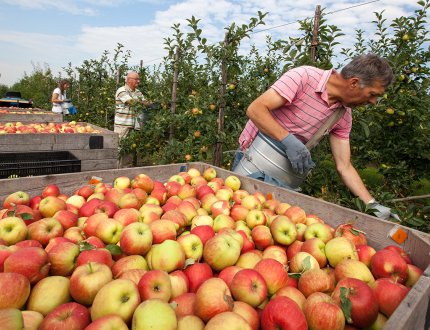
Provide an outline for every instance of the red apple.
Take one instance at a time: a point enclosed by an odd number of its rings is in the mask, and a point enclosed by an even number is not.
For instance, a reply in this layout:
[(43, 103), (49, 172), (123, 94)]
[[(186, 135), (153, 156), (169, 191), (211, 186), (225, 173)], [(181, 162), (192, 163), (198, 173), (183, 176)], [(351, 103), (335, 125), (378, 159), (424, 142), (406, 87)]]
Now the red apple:
[(119, 330), (128, 330), (127, 324), (123, 321), (121, 317), (115, 314), (111, 314), (104, 316), (97, 319), (89, 324), (85, 329), (86, 330), (114, 330), (112, 329)]
[(301, 330), (307, 330), (308, 328), (307, 322), (305, 316), (299, 306), (291, 298), (280, 296), (270, 300), (264, 308), (261, 314), (261, 329), (278, 329)]
[(311, 269), (304, 272), (300, 277), (298, 281), (298, 288), (304, 295), (306, 297), (310, 296), (312, 293), (317, 292), (329, 293), (333, 291), (335, 282), (334, 281), (325, 270), (321, 269)]
[(187, 276), (184, 272), (183, 270), (176, 270), (168, 274), (169, 275), (172, 289), (171, 294), (171, 299), (172, 299), (180, 295), (189, 291), (189, 281)]
[(98, 262), (102, 263), (106, 265), (110, 268), (113, 264), (113, 261), (111, 253), (106, 249), (104, 248), (97, 248), (95, 249), (89, 250), (85, 250), (80, 253), (77, 259), (77, 264), (75, 265), (79, 266), (85, 264), (89, 262)]
[(337, 304), (343, 308), (345, 316), (347, 322), (359, 328), (366, 328), (373, 324), (378, 315), (379, 307), (377, 299), (375, 294), (368, 284), (358, 279), (352, 278), (345, 278), (338, 282), (333, 293), (333, 299)]
[(303, 293), (298, 289), (296, 287), (290, 286), (284, 286), (275, 293), (271, 298), (272, 299), (279, 296), (284, 296), (289, 298), (296, 302), (302, 311), (304, 311), (304, 307), (307, 300)]
[(9, 308), (14, 308), (21, 309), (26, 302), (30, 294), (30, 282), (27, 277), (21, 274), (12, 272), (8, 273), (0, 273), (0, 309)]
[(145, 273), (140, 280), (138, 284), (138, 288), (141, 300), (144, 301), (150, 299), (156, 298), (161, 300), (165, 302), (169, 301), (171, 297), (172, 291), (171, 281), (168, 273), (164, 271), (160, 270), (150, 270)]
[(371, 260), (371, 270), (376, 279), (381, 278), (390, 278), (399, 283), (405, 284), (408, 274), (408, 268), (406, 262), (400, 254), (391, 250), (387, 249), (383, 249), (376, 252), (373, 256)]
[(301, 251), (302, 246), (304, 242), (296, 240), (290, 245), (286, 248), (287, 259), (290, 260), (292, 259), (294, 255)]
[(341, 224), (336, 227), (335, 232), (335, 236), (337, 237), (341, 236), (345, 237), (349, 239), (353, 242), (355, 246), (360, 245), (367, 245), (367, 239), (364, 232), (361, 231), (356, 228), (351, 224)]
[(42, 246), (46, 246), (52, 238), (59, 237), (63, 237), (63, 228), (61, 224), (57, 219), (53, 218), (45, 218), (33, 223), (28, 226), (28, 237), (35, 240), (39, 241), (42, 245)]
[(152, 231), (148, 225), (144, 223), (140, 222), (135, 222), (126, 226), (123, 230), (121, 234), (120, 241), (120, 245), (123, 252), (129, 255), (144, 255), (148, 252), (152, 245), (153, 239)]
[(42, 191), (41, 196), (44, 198), (48, 196), (53, 196), (58, 197), (56, 196), (60, 195), (60, 191), (59, 187), (55, 184), (48, 184)]
[(265, 280), (263, 276), (257, 271), (253, 269), (242, 269), (235, 274), (231, 283), (230, 288), (232, 295), (235, 300), (242, 301), (249, 304), (254, 307), (258, 306), (267, 298), (268, 294), (267, 285)]
[(30, 197), (27, 192), (20, 191), (18, 191), (8, 195), (5, 199), (3, 203), (3, 208), (7, 209), (8, 208), (12, 206), (21, 205), (29, 205), (30, 203)]
[(299, 206), (295, 205), (293, 205), (287, 209), (284, 213), (284, 215), (288, 217), (290, 220), (296, 224), (299, 223), (305, 223), (306, 221), (306, 214), (304, 210)]
[(343, 314), (342, 310), (336, 303), (330, 302), (321, 301), (316, 303), (310, 304), (307, 308), (305, 314), (308, 324), (310, 330), (344, 330), (345, 324), (345, 318)]
[(400, 254), (407, 264), (412, 264), (412, 261), (410, 257), (406, 251), (405, 251), (401, 248), (397, 246), (393, 245), (390, 245), (383, 248), (389, 250), (399, 253), (397, 254)]
[(226, 284), (222, 279), (216, 278), (211, 278), (204, 282), (199, 288), (196, 293), (194, 305), (194, 314), (205, 322), (209, 321), (213, 317), (218, 314), (227, 311), (231, 311), (233, 308), (233, 300), (229, 289)]
[(189, 292), (197, 292), (197, 291), (201, 284), (213, 276), (213, 273), (211, 267), (206, 263), (194, 263), (184, 269), (184, 272), (188, 279), (189, 283)]
[(52, 247), (48, 253), (49, 261), (51, 265), (50, 272), (51, 275), (55, 275), (66, 276), (71, 275), (76, 266), (76, 261), (78, 256), (80, 252), (79, 247), (77, 244), (70, 242), (63, 242), (59, 243)]
[(110, 268), (104, 264), (96, 262), (90, 262), (77, 267), (70, 278), (70, 293), (74, 300), (83, 305), (90, 306), (92, 303), (97, 293), (103, 286), (111, 281), (113, 277)]
[(66, 210), (60, 210), (54, 214), (53, 218), (57, 219), (61, 224), (64, 230), (67, 230), (68, 228), (76, 226), (78, 221), (78, 216), (74, 213), (70, 211)]
[(25, 276), (30, 280), (30, 284), (35, 284), (40, 280), (48, 275), (50, 267), (48, 255), (43, 248), (36, 247), (28, 247), (19, 249), (11, 254), (4, 262), (4, 272), (12, 272), (19, 273)]
[(261, 274), (265, 281), (267, 285), (268, 293), (271, 296), (277, 292), (278, 290), (286, 285), (288, 280), (288, 274), (287, 270), (283, 264), (276, 260), (268, 258), (269, 259), (262, 259), (255, 265), (254, 269)]
[(385, 316), (390, 317), (401, 302), (409, 292), (410, 288), (407, 287), (402, 284), (398, 283), (393, 280), (389, 278), (381, 278), (376, 280), (373, 286), (373, 291), (375, 295), (377, 301), (379, 305), (379, 309)]
[(251, 330), (257, 330), (259, 329), (260, 319), (257, 310), (248, 304), (244, 302), (240, 301), (235, 301), (234, 304), (233, 308), (233, 312), (238, 314), (244, 318), (248, 323), (250, 326)]
[(327, 258), (325, 252), (325, 245), (324, 241), (317, 237), (314, 237), (309, 239), (305, 241), (301, 247), (301, 252), (306, 252), (310, 254), (317, 260), (320, 267), (321, 268), (325, 267), (327, 264)]
[(196, 297), (196, 294), (192, 292), (188, 292), (180, 295), (172, 299), (171, 302), (172, 305), (175, 306), (175, 312), (178, 318), (182, 316), (190, 315), (194, 315), (194, 308), (193, 308)]
[(376, 252), (376, 250), (372, 247), (368, 245), (357, 245), (356, 247), (359, 260), (359, 261), (363, 262), (366, 266), (370, 268), (370, 263), (371, 259)]
[(91, 321), (89, 312), (87, 308), (75, 302), (70, 302), (61, 305), (55, 308), (55, 309), (45, 316), (38, 330), (50, 330), (54, 329), (63, 330), (78, 329), (82, 329), (89, 325)]
[(39, 210), (43, 217), (47, 218), (48, 217), (53, 217), (58, 211), (67, 209), (67, 206), (65, 201), (57, 197), (53, 196), (47, 196), (41, 200), (39, 206)]
[(193, 234), (197, 235), (201, 240), (204, 246), (206, 242), (215, 235), (215, 232), (211, 226), (207, 225), (199, 225), (201, 226), (197, 226), (191, 229), (190, 233)]

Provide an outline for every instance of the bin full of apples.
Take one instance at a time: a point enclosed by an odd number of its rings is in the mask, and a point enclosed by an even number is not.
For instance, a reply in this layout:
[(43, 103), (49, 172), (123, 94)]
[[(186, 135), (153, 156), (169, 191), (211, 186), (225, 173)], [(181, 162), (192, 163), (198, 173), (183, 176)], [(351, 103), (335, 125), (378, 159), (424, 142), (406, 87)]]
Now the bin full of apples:
[(26, 134), (49, 133), (53, 134), (66, 133), (89, 133), (93, 134), (97, 133), (101, 133), (101, 131), (88, 124), (83, 124), (73, 121), (69, 122), (57, 123), (52, 122), (44, 123), (34, 123), (12, 122), (8, 122), (4, 123), (0, 122), (0, 135), (5, 134)]
[(422, 274), (422, 270), (413, 264), (407, 252), (394, 244), (377, 250), (368, 244), (366, 234), (345, 218), (344, 224), (333, 228), (316, 214), (307, 214), (300, 206), (241, 189), (241, 180), (232, 174), (224, 179), (218, 177), (215, 169), (210, 167), (201, 172), (194, 168), (172, 175), (165, 183), (142, 173), (130, 178), (122, 175), (112, 182), (80, 185), (73, 194), (64, 194), (56, 184), (48, 184), (39, 195), (31, 196), (24, 191), (16, 191), (1, 201), (0, 224), (0, 321), (1, 329), (88, 329), (188, 329), (263, 329), (373, 329), (381, 329)]

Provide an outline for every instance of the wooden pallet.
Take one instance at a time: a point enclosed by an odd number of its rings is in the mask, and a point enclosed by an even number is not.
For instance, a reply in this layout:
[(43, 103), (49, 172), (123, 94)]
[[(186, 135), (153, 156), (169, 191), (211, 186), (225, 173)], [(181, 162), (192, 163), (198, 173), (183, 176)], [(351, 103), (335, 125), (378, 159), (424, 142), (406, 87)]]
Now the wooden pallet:
[(69, 151), (81, 161), (81, 171), (113, 169), (117, 167), (118, 149), (118, 134), (108, 130), (91, 124), (83, 123), (78, 123), (84, 125), (90, 125), (102, 133), (59, 133), (47, 134), (43, 133), (29, 134), (8, 134), (0, 135), (0, 153), (5, 152), (53, 151)]

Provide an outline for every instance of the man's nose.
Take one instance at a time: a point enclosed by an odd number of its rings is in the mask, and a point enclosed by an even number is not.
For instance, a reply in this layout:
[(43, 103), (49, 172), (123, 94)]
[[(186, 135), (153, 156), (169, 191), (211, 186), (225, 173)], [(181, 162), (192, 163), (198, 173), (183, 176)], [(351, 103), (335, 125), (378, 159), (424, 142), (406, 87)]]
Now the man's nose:
[(378, 98), (375, 96), (373, 96), (369, 98), (369, 103), (373, 105), (375, 105), (377, 102)]

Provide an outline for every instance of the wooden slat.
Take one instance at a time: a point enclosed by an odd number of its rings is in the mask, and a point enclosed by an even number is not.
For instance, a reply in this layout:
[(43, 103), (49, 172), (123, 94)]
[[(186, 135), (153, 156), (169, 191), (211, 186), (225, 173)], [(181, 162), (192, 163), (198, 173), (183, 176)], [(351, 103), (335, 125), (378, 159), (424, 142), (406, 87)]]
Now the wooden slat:
[(107, 159), (117, 159), (118, 157), (118, 150), (119, 149), (116, 148), (112, 149), (94, 149), (90, 150), (86, 149), (80, 150), (70, 150), (71, 153), (77, 158), (81, 160), (99, 160), (103, 161)]
[(86, 171), (107, 170), (112, 169), (116, 169), (117, 167), (118, 160), (115, 158), (111, 159), (104, 159), (103, 161), (97, 160), (81, 160), (81, 170), (82, 172)]
[(63, 122), (63, 115), (54, 113), (37, 114), (27, 113), (21, 112), (23, 113), (0, 113), (0, 123), (11, 122), (34, 123), (51, 122), (58, 123)]

